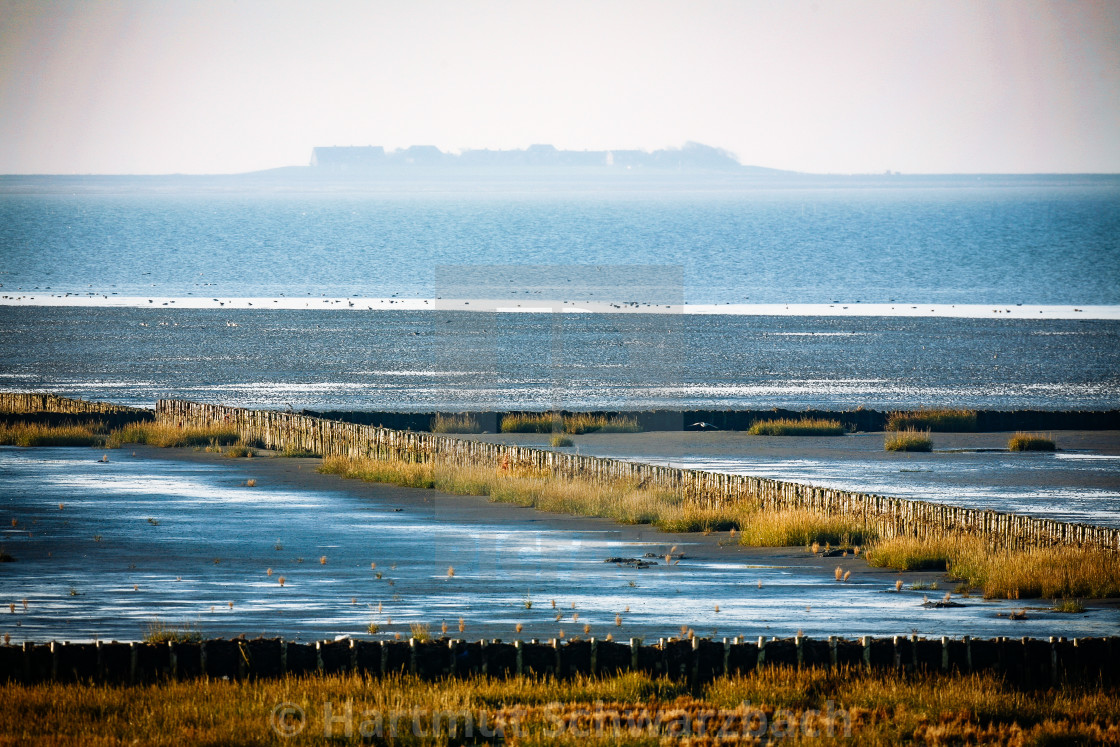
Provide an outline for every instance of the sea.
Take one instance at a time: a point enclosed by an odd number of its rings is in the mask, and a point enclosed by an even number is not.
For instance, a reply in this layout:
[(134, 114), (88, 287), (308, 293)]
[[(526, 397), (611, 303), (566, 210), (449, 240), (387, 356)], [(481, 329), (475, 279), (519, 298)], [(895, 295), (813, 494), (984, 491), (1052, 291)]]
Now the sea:
[(0, 177), (0, 390), (40, 390), (149, 407), (159, 397), (179, 397), (257, 407), (365, 410), (798, 408), (962, 406), (986, 408), (1108, 409), (1120, 406), (1120, 176), (998, 176), (781, 178), (449, 179), (344, 180), (268, 174), (245, 177)]

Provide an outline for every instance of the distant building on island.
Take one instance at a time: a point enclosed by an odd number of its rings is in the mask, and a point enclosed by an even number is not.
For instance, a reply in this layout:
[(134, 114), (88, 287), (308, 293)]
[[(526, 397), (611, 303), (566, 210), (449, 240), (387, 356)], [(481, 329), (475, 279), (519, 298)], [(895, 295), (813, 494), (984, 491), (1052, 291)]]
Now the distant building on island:
[(431, 145), (418, 145), (388, 152), (381, 146), (348, 146), (314, 147), (309, 166), (325, 171), (359, 173), (408, 169), (419, 167), (423, 169), (509, 170), (542, 169), (592, 169), (682, 171), (738, 171), (755, 168), (742, 166), (734, 155), (725, 150), (697, 143), (690, 142), (679, 148), (650, 151), (629, 150), (576, 151), (559, 149), (547, 144), (537, 144), (521, 150), (466, 150), (458, 154), (446, 153)]

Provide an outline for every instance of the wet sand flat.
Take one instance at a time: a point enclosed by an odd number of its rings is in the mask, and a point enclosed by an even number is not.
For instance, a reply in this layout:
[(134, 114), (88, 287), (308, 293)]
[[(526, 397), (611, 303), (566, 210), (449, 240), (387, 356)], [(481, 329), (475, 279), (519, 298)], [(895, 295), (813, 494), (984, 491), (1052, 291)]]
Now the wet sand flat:
[[(560, 636), (668, 637), (689, 629), (709, 636), (808, 635), (1093, 635), (1117, 628), (1120, 612), (1106, 603), (1078, 616), (1048, 612), (1046, 602), (964, 601), (963, 609), (923, 609), (924, 596), (939, 598), (945, 590), (893, 592), (895, 580), (932, 581), (941, 574), (902, 574), (867, 567), (862, 558), (816, 558), (801, 548), (744, 548), (724, 534), (665, 534), (645, 526), (620, 526), (604, 520), (559, 515), (431, 491), (365, 483), (314, 472), (318, 460), (260, 457), (235, 460), (194, 450), (122, 449), (108, 452), (109, 463), (98, 462), (102, 452), (88, 449), (22, 449), (0, 448), (0, 478), (6, 486), (4, 509), (17, 526), (5, 526), (1, 542), (17, 560), (2, 567), (4, 598), (17, 606), (0, 624), (16, 640), (137, 639), (152, 620), (195, 626), (207, 635), (279, 635), (306, 640), (339, 636), (409, 636), (413, 623), (458, 637), (547, 639)], [(648, 552), (656, 565), (643, 569), (603, 562), (610, 557), (642, 557)], [(1025, 605), (1030, 608), (1027, 621), (1009, 621), (1006, 614)], [(848, 584), (834, 581), (837, 567), (852, 573)], [(662, 557), (671, 551), (686, 556), (667, 565)]]

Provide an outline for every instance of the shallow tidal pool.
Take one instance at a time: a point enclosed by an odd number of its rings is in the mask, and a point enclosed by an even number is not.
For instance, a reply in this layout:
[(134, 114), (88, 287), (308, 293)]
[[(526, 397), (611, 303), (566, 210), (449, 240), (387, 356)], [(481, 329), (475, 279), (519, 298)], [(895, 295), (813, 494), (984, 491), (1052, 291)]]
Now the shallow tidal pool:
[[(908, 635), (1074, 637), (1114, 633), (1120, 626), (1120, 611), (1109, 608), (1074, 615), (1049, 612), (1047, 601), (1012, 602), (959, 599), (964, 608), (924, 609), (923, 598), (939, 599), (946, 590), (896, 592), (881, 576), (863, 579), (857, 569), (846, 584), (817, 569), (750, 561), (749, 554), (690, 552), (691, 538), (590, 521), (577, 530), (546, 514), (529, 510), (491, 511), (427, 491), (385, 488), (385, 498), (345, 490), (304, 489), (256, 480), (255, 459), (219, 462), (157, 458), (128, 450), (1, 447), (0, 456), (1, 546), (15, 561), (0, 564), (0, 633), (22, 640), (137, 640), (151, 624), (190, 625), (209, 637), (265, 635), (307, 640), (344, 636), (409, 637), (413, 624), (458, 638), (549, 639), (560, 635), (651, 639), (679, 635), (683, 629), (712, 637)], [(640, 557), (653, 552), (655, 565), (642, 569), (604, 562), (607, 557)], [(1028, 607), (1027, 620), (1009, 621), (1009, 611)], [(685, 557), (668, 565), (663, 556), (674, 547)]]

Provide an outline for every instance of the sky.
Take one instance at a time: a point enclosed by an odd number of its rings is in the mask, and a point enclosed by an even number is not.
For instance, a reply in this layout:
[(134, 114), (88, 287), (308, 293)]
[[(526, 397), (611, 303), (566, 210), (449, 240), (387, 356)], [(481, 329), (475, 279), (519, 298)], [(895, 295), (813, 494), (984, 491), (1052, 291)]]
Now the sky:
[(745, 164), (821, 173), (1120, 172), (1120, 3), (1113, 0), (844, 0), (560, 0), (0, 0), (0, 173), (232, 173), (307, 163), (313, 146), (434, 144), (443, 149), (518, 148), (541, 142), (568, 149), (661, 148), (696, 141), (730, 150)]

